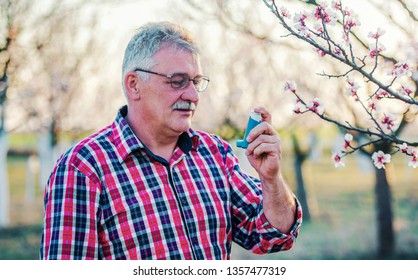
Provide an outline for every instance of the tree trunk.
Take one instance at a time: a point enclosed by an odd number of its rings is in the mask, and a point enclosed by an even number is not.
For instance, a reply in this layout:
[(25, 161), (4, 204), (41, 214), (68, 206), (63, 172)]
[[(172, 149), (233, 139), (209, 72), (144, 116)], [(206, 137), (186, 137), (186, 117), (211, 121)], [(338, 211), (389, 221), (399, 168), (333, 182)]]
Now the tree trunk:
[(44, 188), (50, 175), (55, 163), (57, 159), (56, 147), (58, 142), (58, 131), (55, 120), (52, 120), (47, 134), (41, 135), (38, 139), (38, 152), (40, 168), (39, 185), (42, 189)]
[(51, 173), (54, 161), (53, 154), (53, 149), (51, 146), (51, 136), (48, 132), (48, 134), (40, 135), (38, 139), (38, 146), (39, 170), (39, 185), (41, 189), (44, 189), (44, 187)]
[(297, 136), (294, 134), (292, 134), (292, 141), (294, 156), (294, 166), (296, 174), (297, 196), (301, 205), (303, 211), (303, 215), (304, 221), (310, 221), (311, 218), (309, 208), (305, 187), (303, 175), (303, 164), (308, 157), (310, 150), (306, 152), (303, 152), (300, 146)]
[(296, 155), (295, 157), (294, 166), (296, 174), (297, 186), (297, 196), (301, 205), (303, 212), (303, 217), (304, 221), (309, 222), (311, 219), (306, 192), (305, 189), (303, 174), (303, 164), (305, 160), (301, 157)]
[(389, 183), (387, 179), (387, 171), (384, 169), (376, 169), (376, 177), (375, 194), (376, 200), (377, 222), (377, 236), (378, 240), (377, 257), (380, 259), (387, 259), (393, 257), (395, 247), (395, 243), (393, 225), (392, 200), (391, 192)]

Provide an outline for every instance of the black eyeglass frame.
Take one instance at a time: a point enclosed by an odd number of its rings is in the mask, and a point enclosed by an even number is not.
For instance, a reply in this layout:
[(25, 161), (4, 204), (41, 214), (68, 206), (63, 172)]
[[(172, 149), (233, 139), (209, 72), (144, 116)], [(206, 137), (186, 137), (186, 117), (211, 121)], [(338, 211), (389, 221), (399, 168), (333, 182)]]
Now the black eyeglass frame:
[[(198, 92), (202, 92), (206, 90), (209, 84), (210, 80), (207, 76), (200, 76), (200, 75), (193, 78), (192, 78), (186, 73), (175, 73), (171, 75), (159, 73), (153, 71), (140, 68), (137, 68), (132, 71), (136, 72), (137, 71), (146, 73), (153, 74), (168, 78), (170, 79), (169, 83), (173, 89), (178, 90), (183, 89), (187, 87), (190, 81), (192, 81), (195, 87)], [(184, 77), (187, 81), (187, 83), (178, 87), (175, 86), (175, 81), (171, 81), (171, 79), (176, 76), (180, 76)], [(202, 89), (198, 89), (200, 88), (195, 86), (202, 82), (200, 81), (194, 80), (197, 78), (206, 81), (206, 86)]]

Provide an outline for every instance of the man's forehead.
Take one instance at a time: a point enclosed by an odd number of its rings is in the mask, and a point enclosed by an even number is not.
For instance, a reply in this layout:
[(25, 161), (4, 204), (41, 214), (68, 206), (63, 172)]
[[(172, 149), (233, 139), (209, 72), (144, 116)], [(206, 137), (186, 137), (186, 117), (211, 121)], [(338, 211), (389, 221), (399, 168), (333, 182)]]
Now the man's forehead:
[(155, 63), (154, 66), (163, 65), (170, 66), (170, 68), (183, 68), (185, 64), (189, 68), (196, 68), (200, 73), (201, 68), (200, 56), (187, 50), (182, 49), (178, 49), (172, 47), (168, 47), (161, 49), (155, 53), (153, 59)]

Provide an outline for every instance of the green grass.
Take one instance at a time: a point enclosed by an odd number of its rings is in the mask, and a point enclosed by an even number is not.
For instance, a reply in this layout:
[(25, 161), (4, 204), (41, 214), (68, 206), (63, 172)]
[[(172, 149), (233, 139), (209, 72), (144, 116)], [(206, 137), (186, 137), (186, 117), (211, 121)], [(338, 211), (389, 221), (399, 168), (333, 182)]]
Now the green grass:
[(42, 227), (40, 224), (36, 224), (32, 225), (16, 226), (0, 230), (0, 260), (35, 260), (39, 258), (39, 249), (40, 239)]
[[(8, 176), (10, 187), (10, 214), (11, 226), (7, 228), (0, 228), (0, 260), (30, 260), (39, 258), (39, 247), (41, 234), (43, 211), (42, 199), (43, 195), (43, 191), (39, 184), (35, 184), (35, 190), (33, 200), (26, 196), (26, 191), (25, 187), (26, 181), (26, 164), (27, 158), (18, 156), (8, 158)], [(34, 179), (37, 183), (38, 179), (36, 175)]]
[(37, 137), (35, 134), (31, 133), (14, 133), (9, 135), (9, 143), (10, 147), (17, 148), (36, 148), (37, 146)]
[[(360, 171), (357, 165), (355, 157), (348, 157), (345, 169), (335, 169), (330, 161), (328, 156), (318, 162), (308, 161), (304, 169), (306, 185), (312, 218), (310, 223), (305, 222), (302, 226), (298, 240), (290, 251), (264, 256), (253, 255), (234, 245), (233, 252), (233, 259), (374, 259), (377, 243), (373, 184), (375, 179), (373, 173)], [(42, 200), (43, 196), (42, 189), (38, 186), (35, 193), (35, 201), (28, 201), (25, 197), (25, 158), (9, 158), (9, 180), (11, 184), (11, 215), (12, 225), (8, 228), (0, 229), (0, 259), (37, 259), (38, 255), (43, 211)], [(396, 239), (396, 252), (395, 259), (418, 259), (418, 220), (415, 216), (418, 212), (418, 170), (407, 167), (401, 158), (394, 157), (393, 162), (393, 173), (390, 179), (392, 184), (395, 235)], [(288, 157), (283, 170), (290, 186), (294, 186), (291, 161)]]
[(9, 157), (8, 164), (8, 172), (10, 188), (11, 207), (10, 208), (10, 218), (13, 226), (38, 224), (42, 222), (43, 206), (43, 188), (38, 185), (38, 176), (34, 176), (35, 184), (34, 200), (26, 196), (26, 158), (22, 157)]

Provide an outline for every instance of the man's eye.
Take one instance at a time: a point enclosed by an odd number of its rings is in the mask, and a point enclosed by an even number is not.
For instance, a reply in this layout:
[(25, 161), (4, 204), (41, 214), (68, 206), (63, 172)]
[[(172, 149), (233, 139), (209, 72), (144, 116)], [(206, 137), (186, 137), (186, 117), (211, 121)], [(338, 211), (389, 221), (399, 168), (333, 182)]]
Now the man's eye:
[(181, 79), (183, 80), (173, 80), (172, 79), (171, 84), (175, 86), (180, 86), (184, 84), (185, 79)]

